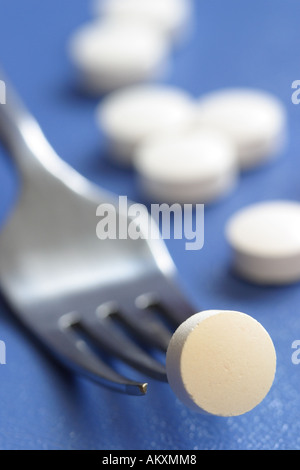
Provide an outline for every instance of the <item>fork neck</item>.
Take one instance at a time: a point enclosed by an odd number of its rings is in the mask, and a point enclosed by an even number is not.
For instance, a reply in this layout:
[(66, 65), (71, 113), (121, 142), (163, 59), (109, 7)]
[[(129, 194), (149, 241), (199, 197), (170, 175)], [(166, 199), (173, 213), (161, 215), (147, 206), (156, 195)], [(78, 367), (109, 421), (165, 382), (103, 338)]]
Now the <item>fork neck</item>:
[(46, 168), (52, 172), (59, 172), (61, 161), (52, 148), (45, 137), (41, 129), (36, 121), (26, 108), (14, 91), (11, 85), (5, 80), (6, 89), (5, 92), (6, 98), (5, 103), (0, 104), (0, 138), (14, 159), (17, 166), (23, 176), (29, 172), (42, 170)]

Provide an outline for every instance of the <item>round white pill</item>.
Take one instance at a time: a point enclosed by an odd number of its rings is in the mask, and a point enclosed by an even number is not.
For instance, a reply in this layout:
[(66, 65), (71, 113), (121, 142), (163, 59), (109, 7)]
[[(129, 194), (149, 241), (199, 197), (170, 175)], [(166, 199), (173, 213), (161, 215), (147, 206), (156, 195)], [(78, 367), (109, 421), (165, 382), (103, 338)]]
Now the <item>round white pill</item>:
[(94, 3), (94, 12), (103, 16), (117, 18), (120, 20), (128, 20), (135, 19), (142, 23), (150, 25), (165, 34), (172, 39), (180, 37), (188, 23), (192, 10), (190, 0), (96, 0)]
[(194, 410), (224, 417), (241, 415), (253, 409), (265, 398), (273, 383), (276, 369), (276, 352), (272, 341), (269, 335), (262, 325), (250, 316), (240, 312), (212, 310), (199, 313), (189, 318), (176, 330), (169, 344), (166, 360), (167, 375), (169, 383), (174, 392), (181, 401), (190, 408)]
[(138, 148), (134, 162), (140, 188), (147, 197), (157, 202), (168, 203), (211, 203), (226, 195), (235, 188), (238, 177), (238, 167), (235, 148), (227, 138), (214, 131), (208, 130), (200, 130), (196, 132), (184, 132), (172, 135), (158, 137), (154, 139), (150, 139)]
[(120, 162), (127, 164), (131, 163), (137, 146), (144, 140), (159, 132), (180, 130), (184, 127), (190, 125), (194, 116), (194, 103), (189, 95), (182, 90), (168, 86), (158, 85), (139, 85), (116, 91), (107, 97), (99, 106), (97, 110), (97, 121), (100, 128), (107, 137), (111, 144), (113, 156)]
[(133, 22), (122, 22), (110, 20), (102, 20), (85, 25), (75, 32), (70, 41), (69, 48), (70, 56), (80, 73), (84, 88), (93, 93), (106, 93), (121, 87), (158, 78), (162, 75), (167, 66), (168, 60), (169, 46), (163, 35), (144, 25)]
[(284, 284), (300, 280), (300, 203), (291, 201), (280, 200), (263, 202), (249, 206), (239, 211), (231, 217), (226, 226), (226, 237), (233, 250), (233, 264), (235, 271), (245, 278), (253, 282), (264, 284)]
[(247, 169), (263, 163), (273, 158), (279, 154), (283, 147), (286, 137), (286, 112), (280, 101), (275, 97), (267, 92), (249, 89), (226, 89), (213, 92), (203, 96), (199, 102), (197, 121), (197, 125), (204, 126), (210, 126), (226, 133), (234, 142), (237, 147), (240, 164), (243, 169)]

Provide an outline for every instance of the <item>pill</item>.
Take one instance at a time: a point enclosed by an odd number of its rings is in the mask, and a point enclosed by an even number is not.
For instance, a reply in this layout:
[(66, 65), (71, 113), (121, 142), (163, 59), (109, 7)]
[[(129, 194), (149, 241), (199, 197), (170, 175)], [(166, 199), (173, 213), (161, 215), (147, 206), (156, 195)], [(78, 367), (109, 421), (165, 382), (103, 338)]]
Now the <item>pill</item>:
[(162, 135), (144, 142), (137, 150), (134, 162), (139, 187), (148, 198), (155, 202), (168, 203), (211, 203), (228, 194), (234, 189), (237, 183), (239, 172), (235, 148), (227, 138), (217, 132), (209, 130), (200, 130), (196, 132), (192, 131), (181, 132), (174, 135)]
[(267, 395), (274, 381), (276, 369), (276, 352), (272, 341), (268, 333), (260, 323), (250, 316), (240, 312), (232, 311), (209, 310), (194, 315), (181, 324), (172, 337), (167, 351), (166, 366), (168, 382), (176, 396), (188, 407), (192, 410), (225, 417), (242, 415), (254, 409)]
[(128, 20), (134, 19), (146, 24), (151, 25), (163, 33), (172, 40), (181, 38), (189, 22), (192, 11), (190, 0), (95, 0), (93, 9), (95, 13), (103, 16), (116, 18), (124, 20)]
[(197, 125), (211, 126), (228, 134), (233, 140), (237, 146), (240, 165), (244, 170), (258, 166), (273, 159), (281, 153), (286, 141), (286, 112), (284, 107), (278, 99), (272, 95), (264, 91), (249, 89), (225, 89), (209, 93), (200, 98), (197, 119)]
[(142, 85), (128, 87), (124, 89), (116, 91), (105, 98), (98, 107), (96, 113), (97, 123), (106, 136), (110, 144), (112, 150), (112, 154), (116, 161), (125, 164), (131, 164), (137, 146), (145, 139), (159, 132), (170, 131), (171, 129), (175, 132), (183, 127), (188, 126), (192, 121), (195, 109), (193, 100), (186, 91), (165, 85)]
[(154, 30), (136, 22), (122, 22), (110, 20), (102, 21), (95, 21), (84, 25), (72, 35), (69, 44), (69, 51), (70, 57), (79, 73), (82, 87), (88, 92), (103, 94), (124, 86), (161, 78), (168, 66), (169, 44), (163, 35)]
[(276, 200), (274, 201), (266, 201), (251, 205), (238, 211), (228, 221), (225, 229), (226, 237), (233, 251), (233, 266), (235, 271), (244, 278), (255, 283), (266, 284), (284, 284), (300, 280), (300, 203), (294, 201)]

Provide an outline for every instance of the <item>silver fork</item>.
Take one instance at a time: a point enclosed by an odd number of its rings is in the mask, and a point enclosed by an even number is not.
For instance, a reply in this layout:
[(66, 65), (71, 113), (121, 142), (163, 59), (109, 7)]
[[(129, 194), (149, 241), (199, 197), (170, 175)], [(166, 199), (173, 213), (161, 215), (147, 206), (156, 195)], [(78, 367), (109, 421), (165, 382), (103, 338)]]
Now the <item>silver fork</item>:
[[(130, 380), (104, 359), (103, 352), (128, 364), (145, 375), (163, 381), (167, 380), (163, 362), (156, 359), (143, 345), (158, 349), (165, 352), (175, 327), (196, 311), (178, 289), (176, 269), (162, 240), (99, 240), (96, 235), (96, 210), (100, 203), (111, 203), (118, 207), (116, 196), (100, 189), (91, 183), (60, 159), (49, 144), (36, 121), (26, 109), (5, 78), (7, 94), (6, 104), (0, 105), (0, 131), (1, 139), (13, 157), (21, 174), (22, 185), (16, 206), (6, 222), (0, 234), (0, 283), (2, 291), (12, 309), (19, 318), (37, 337), (46, 348), (68, 367), (111, 389), (133, 395), (145, 395), (147, 388), (147, 383)], [(125, 213), (118, 216), (128, 224), (130, 220)]]

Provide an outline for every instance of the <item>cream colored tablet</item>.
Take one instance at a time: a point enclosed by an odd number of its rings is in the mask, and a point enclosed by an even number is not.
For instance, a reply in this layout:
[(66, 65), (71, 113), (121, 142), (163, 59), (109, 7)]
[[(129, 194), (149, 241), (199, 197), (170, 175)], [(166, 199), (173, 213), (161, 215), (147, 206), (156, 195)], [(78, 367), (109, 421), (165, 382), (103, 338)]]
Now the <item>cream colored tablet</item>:
[(253, 282), (265, 284), (284, 284), (300, 280), (300, 203), (292, 201), (278, 200), (280, 201), (269, 201), (255, 204), (240, 210), (229, 219), (226, 228), (226, 237), (233, 250), (233, 264), (236, 271), (243, 277)]
[(163, 35), (144, 25), (134, 22), (122, 22), (110, 20), (105, 20), (84, 25), (75, 33), (70, 41), (69, 48), (70, 56), (80, 73), (82, 84), (86, 90), (92, 93), (105, 93), (121, 87), (158, 78), (163, 74), (168, 62), (169, 45)]
[(280, 152), (286, 139), (286, 112), (281, 102), (274, 96), (266, 92), (249, 89), (224, 89), (207, 94), (202, 97), (199, 102), (197, 125), (203, 126), (210, 126), (226, 133), (234, 142), (237, 147), (241, 168), (246, 169), (259, 165), (277, 156)]
[(153, 201), (164, 203), (211, 203), (225, 196), (235, 188), (238, 178), (238, 168), (235, 147), (222, 135), (209, 129), (196, 132), (184, 132), (174, 135), (162, 136), (148, 141), (137, 150), (134, 164), (138, 177), (140, 188), (147, 197)]
[(190, 0), (94, 0), (94, 11), (103, 16), (117, 18), (120, 20), (130, 20), (134, 19), (140, 22), (158, 29), (172, 39), (180, 37), (188, 23), (192, 10)]
[(127, 164), (131, 164), (137, 146), (146, 139), (159, 132), (163, 132), (172, 130), (175, 132), (191, 124), (194, 114), (195, 109), (193, 100), (185, 91), (170, 86), (158, 85), (141, 85), (126, 88), (122, 90), (117, 91), (106, 98), (99, 106), (97, 110), (97, 121), (100, 128), (106, 135), (111, 144), (115, 158), (120, 162)]
[(191, 317), (180, 326), (172, 337), (167, 353), (166, 364), (168, 381), (174, 392), (181, 401), (193, 410), (226, 417), (241, 415), (253, 409), (265, 398), (273, 383), (276, 369), (276, 354), (272, 340), (263, 326), (251, 317), (241, 312), (212, 310), (199, 313)]

